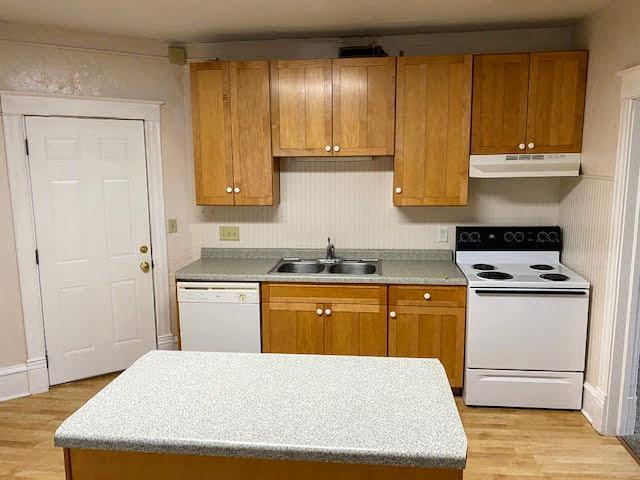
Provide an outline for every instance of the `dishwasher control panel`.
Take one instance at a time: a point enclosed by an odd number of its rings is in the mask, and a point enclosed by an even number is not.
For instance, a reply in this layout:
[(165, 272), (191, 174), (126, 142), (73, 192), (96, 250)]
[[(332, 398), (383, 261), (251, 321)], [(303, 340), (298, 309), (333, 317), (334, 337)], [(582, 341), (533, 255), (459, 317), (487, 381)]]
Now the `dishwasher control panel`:
[(253, 283), (188, 282), (177, 282), (177, 292), (178, 302), (185, 303), (260, 303), (259, 288), (259, 283)]

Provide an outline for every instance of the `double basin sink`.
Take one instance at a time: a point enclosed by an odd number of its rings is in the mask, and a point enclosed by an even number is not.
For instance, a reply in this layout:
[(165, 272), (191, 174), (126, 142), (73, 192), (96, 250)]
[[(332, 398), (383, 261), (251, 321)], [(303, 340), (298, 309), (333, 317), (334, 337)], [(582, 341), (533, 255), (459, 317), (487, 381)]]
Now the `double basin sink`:
[(336, 259), (326, 260), (322, 259), (318, 260), (313, 260), (293, 258), (282, 258), (275, 267), (268, 272), (270, 274), (293, 274), (308, 275), (319, 274), (368, 275), (381, 274), (380, 262), (378, 259), (352, 260), (344, 260)]

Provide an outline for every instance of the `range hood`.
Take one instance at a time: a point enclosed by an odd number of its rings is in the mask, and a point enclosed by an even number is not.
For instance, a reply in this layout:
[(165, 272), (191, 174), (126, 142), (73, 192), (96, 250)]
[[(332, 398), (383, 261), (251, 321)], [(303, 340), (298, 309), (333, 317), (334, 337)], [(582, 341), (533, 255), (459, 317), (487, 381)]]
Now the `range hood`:
[(581, 157), (580, 153), (569, 153), (565, 154), (515, 154), (493, 155), (470, 155), (470, 163), (469, 176), (477, 178), (531, 177), (579, 176), (579, 172)]

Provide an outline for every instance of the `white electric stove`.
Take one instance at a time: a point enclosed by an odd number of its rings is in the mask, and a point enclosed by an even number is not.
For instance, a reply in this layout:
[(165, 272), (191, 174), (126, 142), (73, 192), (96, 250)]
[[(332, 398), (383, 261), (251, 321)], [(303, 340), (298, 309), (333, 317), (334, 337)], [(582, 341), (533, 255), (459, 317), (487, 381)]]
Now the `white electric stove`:
[(560, 263), (562, 237), (560, 227), (458, 227), (456, 231), (456, 262), (468, 280), (468, 294), (464, 401), (468, 405), (566, 409), (581, 409), (582, 391), (589, 304), (589, 282)]

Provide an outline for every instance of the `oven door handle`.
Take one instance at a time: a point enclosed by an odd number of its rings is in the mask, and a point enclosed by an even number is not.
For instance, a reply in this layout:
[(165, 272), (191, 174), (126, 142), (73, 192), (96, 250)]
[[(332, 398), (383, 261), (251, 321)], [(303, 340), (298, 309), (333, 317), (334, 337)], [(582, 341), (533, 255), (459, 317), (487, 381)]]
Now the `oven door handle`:
[(498, 289), (474, 289), (475, 293), (479, 295), (555, 295), (559, 296), (562, 295), (583, 296), (587, 295), (587, 291), (581, 290), (520, 290)]

